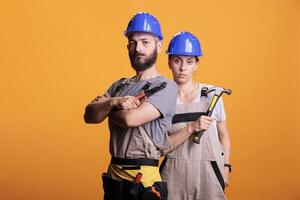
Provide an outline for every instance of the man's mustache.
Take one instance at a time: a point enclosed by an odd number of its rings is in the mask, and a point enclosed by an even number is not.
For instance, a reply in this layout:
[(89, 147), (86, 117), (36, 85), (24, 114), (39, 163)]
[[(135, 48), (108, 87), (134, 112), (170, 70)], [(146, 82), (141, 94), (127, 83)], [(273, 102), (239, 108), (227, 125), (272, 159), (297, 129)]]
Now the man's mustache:
[(145, 56), (145, 54), (139, 53), (134, 53), (134, 57), (141, 56)]

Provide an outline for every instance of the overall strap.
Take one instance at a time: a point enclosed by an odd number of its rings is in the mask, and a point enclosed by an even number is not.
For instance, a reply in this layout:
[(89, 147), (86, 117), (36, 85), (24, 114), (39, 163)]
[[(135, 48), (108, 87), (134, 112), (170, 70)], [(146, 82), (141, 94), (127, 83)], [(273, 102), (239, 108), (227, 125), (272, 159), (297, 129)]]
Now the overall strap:
[[(201, 115), (205, 115), (206, 114), (205, 110), (204, 112), (191, 112), (187, 113), (175, 114), (172, 119), (172, 123), (175, 124), (175, 123), (188, 122), (194, 121), (200, 117)], [(207, 101), (207, 96), (206, 92), (208, 89), (209, 88), (205, 85), (201, 85), (200, 100), (200, 106), (203, 105), (205, 105)]]
[(120, 83), (117, 87), (113, 93), (112, 97), (113, 96), (114, 97), (119, 96), (119, 95), (122, 90), (126, 85), (129, 81), (129, 79), (127, 78), (121, 78), (120, 81)]
[[(207, 95), (206, 91), (207, 92), (209, 88), (208, 85), (205, 84), (201, 84), (200, 100), (200, 105), (204, 105), (207, 104)], [(206, 114), (207, 114), (205, 110), (204, 112)]]

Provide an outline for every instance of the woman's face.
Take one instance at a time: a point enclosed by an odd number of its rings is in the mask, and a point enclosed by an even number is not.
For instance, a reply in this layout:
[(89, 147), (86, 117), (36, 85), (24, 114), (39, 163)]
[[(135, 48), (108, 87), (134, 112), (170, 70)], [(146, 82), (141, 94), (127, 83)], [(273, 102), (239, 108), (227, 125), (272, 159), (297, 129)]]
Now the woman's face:
[(195, 57), (193, 56), (180, 56), (172, 55), (169, 60), (169, 67), (172, 71), (174, 81), (177, 83), (185, 83), (191, 80), (194, 72), (196, 71), (197, 67), (197, 62)]

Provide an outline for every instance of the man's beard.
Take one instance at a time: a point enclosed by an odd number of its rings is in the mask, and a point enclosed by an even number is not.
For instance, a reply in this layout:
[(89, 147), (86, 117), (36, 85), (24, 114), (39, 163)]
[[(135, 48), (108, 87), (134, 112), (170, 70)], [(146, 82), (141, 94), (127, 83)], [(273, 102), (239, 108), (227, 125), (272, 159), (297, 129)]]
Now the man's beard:
[(157, 53), (156, 48), (148, 57), (144, 57), (143, 61), (141, 61), (141, 58), (136, 58), (139, 56), (144, 56), (146, 55), (135, 52), (132, 54), (129, 53), (130, 61), (133, 68), (138, 72), (143, 71), (153, 66), (155, 63), (157, 59)]

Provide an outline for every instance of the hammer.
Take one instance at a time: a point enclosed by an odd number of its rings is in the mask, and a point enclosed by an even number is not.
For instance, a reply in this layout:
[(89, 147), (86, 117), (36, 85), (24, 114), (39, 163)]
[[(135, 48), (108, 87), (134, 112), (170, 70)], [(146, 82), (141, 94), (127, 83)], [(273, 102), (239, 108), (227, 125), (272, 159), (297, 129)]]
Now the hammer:
[[(214, 95), (211, 102), (209, 107), (206, 113), (204, 114), (207, 116), (211, 116), (214, 109), (218, 101), (222, 95), (224, 93), (228, 95), (231, 95), (232, 91), (230, 89), (226, 89), (222, 87), (213, 87), (208, 89), (207, 87), (205, 88), (203, 88), (204, 95), (208, 96), (206, 95), (209, 93), (214, 92)], [(193, 137), (192, 141), (198, 144), (200, 143), (200, 139), (204, 132), (204, 130), (202, 130), (200, 131), (195, 133)]]

